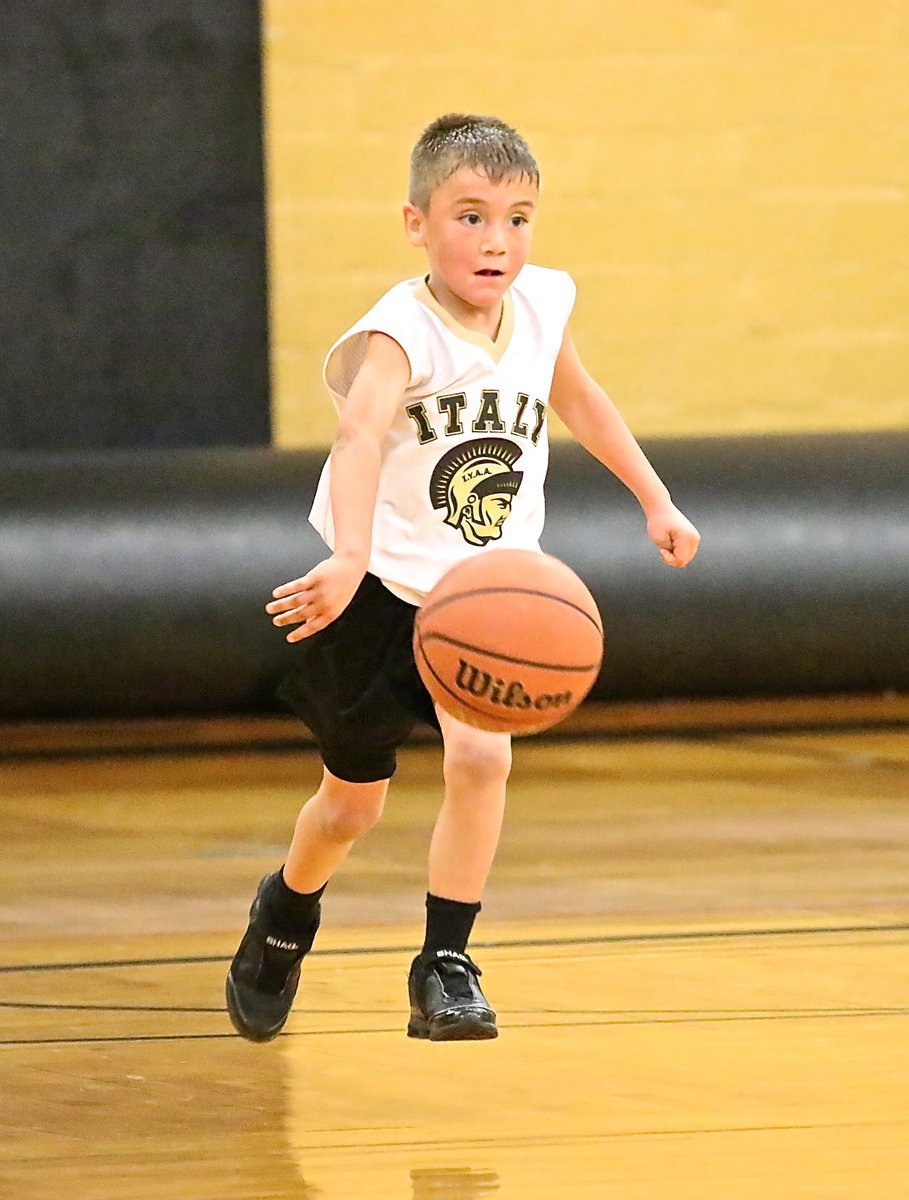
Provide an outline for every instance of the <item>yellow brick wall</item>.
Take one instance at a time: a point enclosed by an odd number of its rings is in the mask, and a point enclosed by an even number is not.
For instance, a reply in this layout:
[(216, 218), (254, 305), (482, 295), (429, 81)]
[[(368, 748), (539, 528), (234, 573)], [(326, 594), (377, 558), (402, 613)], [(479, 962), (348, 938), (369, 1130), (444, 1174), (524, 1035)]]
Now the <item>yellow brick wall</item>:
[(427, 121), (450, 109), (496, 113), (524, 132), (542, 165), (543, 197), (533, 260), (571, 271), (580, 288), (572, 327), (583, 358), (640, 435), (889, 428), (909, 426), (909, 0), (502, 0), (482, 6), (378, 0), (265, 0), (266, 121), (275, 430), (280, 446), (327, 444), (334, 418), (320, 383), (320, 362), (330, 343), (392, 283), (423, 270), (420, 255), (404, 243), (400, 216), (410, 147)]

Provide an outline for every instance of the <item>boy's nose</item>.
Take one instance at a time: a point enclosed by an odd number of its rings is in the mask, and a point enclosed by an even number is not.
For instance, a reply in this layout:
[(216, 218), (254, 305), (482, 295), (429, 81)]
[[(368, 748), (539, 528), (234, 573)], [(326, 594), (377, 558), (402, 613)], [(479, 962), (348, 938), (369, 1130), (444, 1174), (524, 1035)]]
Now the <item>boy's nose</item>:
[(481, 252), (488, 254), (500, 254), (505, 252), (506, 247), (504, 231), (491, 226), (486, 229), (486, 234), (481, 245)]

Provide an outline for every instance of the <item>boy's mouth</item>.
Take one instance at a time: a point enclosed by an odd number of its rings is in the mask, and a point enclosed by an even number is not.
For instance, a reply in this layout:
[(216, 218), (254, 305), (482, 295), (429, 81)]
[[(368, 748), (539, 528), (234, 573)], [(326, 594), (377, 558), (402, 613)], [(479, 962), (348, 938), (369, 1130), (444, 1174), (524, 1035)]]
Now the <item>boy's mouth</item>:
[(474, 273), (485, 277), (498, 277), (504, 274), (503, 271), (495, 269), (482, 269)]

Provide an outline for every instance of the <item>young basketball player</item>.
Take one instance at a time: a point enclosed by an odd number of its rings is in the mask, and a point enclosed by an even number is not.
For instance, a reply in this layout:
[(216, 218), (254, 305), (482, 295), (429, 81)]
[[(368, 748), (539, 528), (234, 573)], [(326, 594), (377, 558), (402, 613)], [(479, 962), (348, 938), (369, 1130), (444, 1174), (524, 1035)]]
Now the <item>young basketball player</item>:
[(539, 198), (539, 168), (523, 138), (496, 118), (456, 115), (441, 117), (426, 129), (414, 147), (404, 225), (410, 243), (426, 252), (429, 274), (396, 285), (334, 345), (326, 361), (325, 378), (339, 412), (338, 437), (323, 472), (310, 518), (333, 553), (304, 576), (277, 588), (267, 608), (276, 626), (295, 626), (286, 639), (299, 644), (299, 664), (282, 686), (283, 697), (316, 734), (325, 766), (321, 786), (300, 811), (284, 867), (262, 880), (227, 981), (228, 1009), (237, 1032), (256, 1042), (274, 1038), (285, 1023), (297, 988), (301, 961), (314, 943), (324, 887), (353, 844), (380, 816), (399, 747), (418, 719), (439, 727), (443, 741), (444, 797), (429, 847), (425, 941), (409, 972), (410, 1036), (440, 1040), (495, 1038), (496, 1020), (466, 949), (498, 842), (511, 761), (510, 736), (469, 728), (433, 706), (415, 668), (410, 645), (416, 607), (448, 568), (489, 546), (539, 550), (547, 453), (546, 413), (550, 406), (585, 447), (628, 486), (642, 506), (650, 536), (665, 563), (683, 568), (695, 554), (700, 535), (677, 508), (612, 403), (582, 367), (566, 327), (576, 291), (568, 274), (527, 264)]

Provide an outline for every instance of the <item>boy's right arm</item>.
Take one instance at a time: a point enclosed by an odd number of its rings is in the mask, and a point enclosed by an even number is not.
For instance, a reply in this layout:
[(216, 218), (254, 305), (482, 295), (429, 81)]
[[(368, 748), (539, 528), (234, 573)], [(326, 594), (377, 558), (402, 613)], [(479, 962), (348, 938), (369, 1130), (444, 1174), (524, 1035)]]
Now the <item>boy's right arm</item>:
[(351, 600), (367, 570), (370, 555), (373, 519), (380, 469), (380, 448), (410, 379), (410, 364), (402, 347), (389, 336), (376, 332), (370, 334), (365, 357), (341, 409), (336, 440), (331, 453), (331, 505), (336, 544), (332, 555), (302, 577), (276, 588), (266, 609), (276, 626), (297, 625), (286, 637), (287, 642), (296, 642), (316, 633), (336, 619)]

